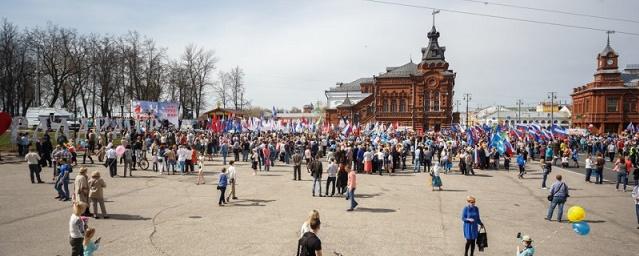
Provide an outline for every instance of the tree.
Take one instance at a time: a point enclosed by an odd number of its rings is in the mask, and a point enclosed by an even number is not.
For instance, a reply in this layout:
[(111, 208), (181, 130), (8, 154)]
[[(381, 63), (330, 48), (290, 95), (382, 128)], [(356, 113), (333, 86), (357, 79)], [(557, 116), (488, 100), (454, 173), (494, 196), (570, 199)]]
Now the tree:
[(188, 83), (189, 88), (193, 95), (190, 109), (195, 111), (196, 116), (199, 116), (199, 112), (205, 107), (204, 98), (206, 94), (206, 90), (213, 84), (210, 81), (210, 74), (214, 71), (217, 60), (214, 56), (214, 51), (210, 50), (206, 50), (195, 45), (191, 44), (186, 47), (182, 56), (182, 60)]
[(223, 108), (227, 108), (227, 104), (230, 100), (230, 95), (229, 93), (231, 85), (230, 75), (227, 73), (223, 71), (219, 71), (218, 73), (218, 77), (219, 81), (215, 83), (214, 89), (217, 95), (219, 104), (221, 104)]

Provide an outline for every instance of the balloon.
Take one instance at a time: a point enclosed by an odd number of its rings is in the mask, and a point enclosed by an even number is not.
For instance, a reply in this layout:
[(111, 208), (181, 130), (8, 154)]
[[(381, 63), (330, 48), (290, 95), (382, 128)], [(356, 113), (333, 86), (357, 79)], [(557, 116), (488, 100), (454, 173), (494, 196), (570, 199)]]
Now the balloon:
[(0, 112), (0, 135), (2, 135), (10, 126), (11, 128), (12, 119), (8, 112)]
[(580, 222), (576, 222), (572, 224), (572, 227), (574, 231), (578, 234), (582, 236), (586, 236), (590, 232), (590, 228), (588, 223), (582, 221)]
[(123, 155), (125, 151), (125, 147), (121, 145), (117, 147), (116, 148), (116, 153), (118, 156), (122, 156)]
[(571, 222), (577, 222), (581, 221), (586, 218), (586, 213), (584, 209), (582, 207), (578, 206), (574, 206), (570, 207), (567, 213), (568, 220)]

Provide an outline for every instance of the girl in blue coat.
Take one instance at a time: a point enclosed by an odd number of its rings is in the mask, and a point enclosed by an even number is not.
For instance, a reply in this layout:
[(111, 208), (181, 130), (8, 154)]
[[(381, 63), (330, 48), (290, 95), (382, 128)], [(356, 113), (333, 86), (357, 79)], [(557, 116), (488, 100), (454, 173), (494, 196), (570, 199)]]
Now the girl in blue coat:
[(479, 208), (475, 206), (476, 199), (472, 196), (468, 196), (467, 199), (468, 205), (462, 210), (461, 218), (463, 222), (463, 226), (464, 236), (466, 240), (465, 251), (465, 256), (467, 256), (470, 248), (470, 255), (473, 256), (475, 247), (476, 240), (478, 236), (479, 230), (479, 226), (483, 227), (484, 226), (480, 218)]

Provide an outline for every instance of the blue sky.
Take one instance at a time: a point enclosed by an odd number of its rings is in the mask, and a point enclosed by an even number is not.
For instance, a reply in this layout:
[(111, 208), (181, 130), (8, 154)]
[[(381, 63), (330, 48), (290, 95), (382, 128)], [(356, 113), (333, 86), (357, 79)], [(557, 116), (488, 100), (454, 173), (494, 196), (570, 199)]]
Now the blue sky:
[[(323, 92), (337, 82), (346, 82), (380, 73), (388, 66), (398, 66), (407, 63), (411, 56), (417, 63), (421, 57), (420, 48), (427, 44), (426, 34), (432, 22), (429, 10), (383, 5), (358, 0), (222, 1), (121, 1), (75, 0), (33, 1), (4, 0), (0, 6), (0, 15), (21, 27), (46, 26), (47, 22), (74, 28), (83, 33), (123, 34), (132, 29), (154, 39), (160, 46), (167, 47), (170, 57), (178, 57), (186, 45), (193, 43), (216, 51), (219, 69), (226, 70), (238, 65), (245, 70), (248, 96), (256, 105), (284, 107), (298, 106), (326, 98)], [(446, 56), (451, 68), (457, 73), (456, 98), (461, 98), (463, 93), (473, 93), (473, 106), (492, 104), (514, 105), (517, 98), (531, 105), (545, 99), (547, 91), (557, 91), (561, 100), (568, 100), (572, 88), (591, 81), (596, 67), (595, 57), (605, 46), (606, 36), (604, 32), (590, 31), (441, 12), (437, 18), (437, 28), (441, 33), (440, 44), (447, 47)], [(388, 0), (399, 2), (514, 17), (639, 33), (639, 24), (521, 10), (457, 0)], [(579, 0), (563, 1), (541, 0), (499, 1), (507, 3), (639, 20), (639, 0)], [(616, 34), (611, 37), (612, 46), (620, 55), (621, 68), (630, 63), (639, 63), (639, 37)]]

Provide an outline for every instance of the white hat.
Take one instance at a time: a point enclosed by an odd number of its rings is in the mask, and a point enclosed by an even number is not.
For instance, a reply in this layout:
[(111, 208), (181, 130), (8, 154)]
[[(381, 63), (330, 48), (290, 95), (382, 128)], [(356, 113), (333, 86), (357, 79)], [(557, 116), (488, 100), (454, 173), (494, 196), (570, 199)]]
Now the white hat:
[(522, 241), (532, 242), (533, 241), (529, 235), (525, 235), (522, 237)]

